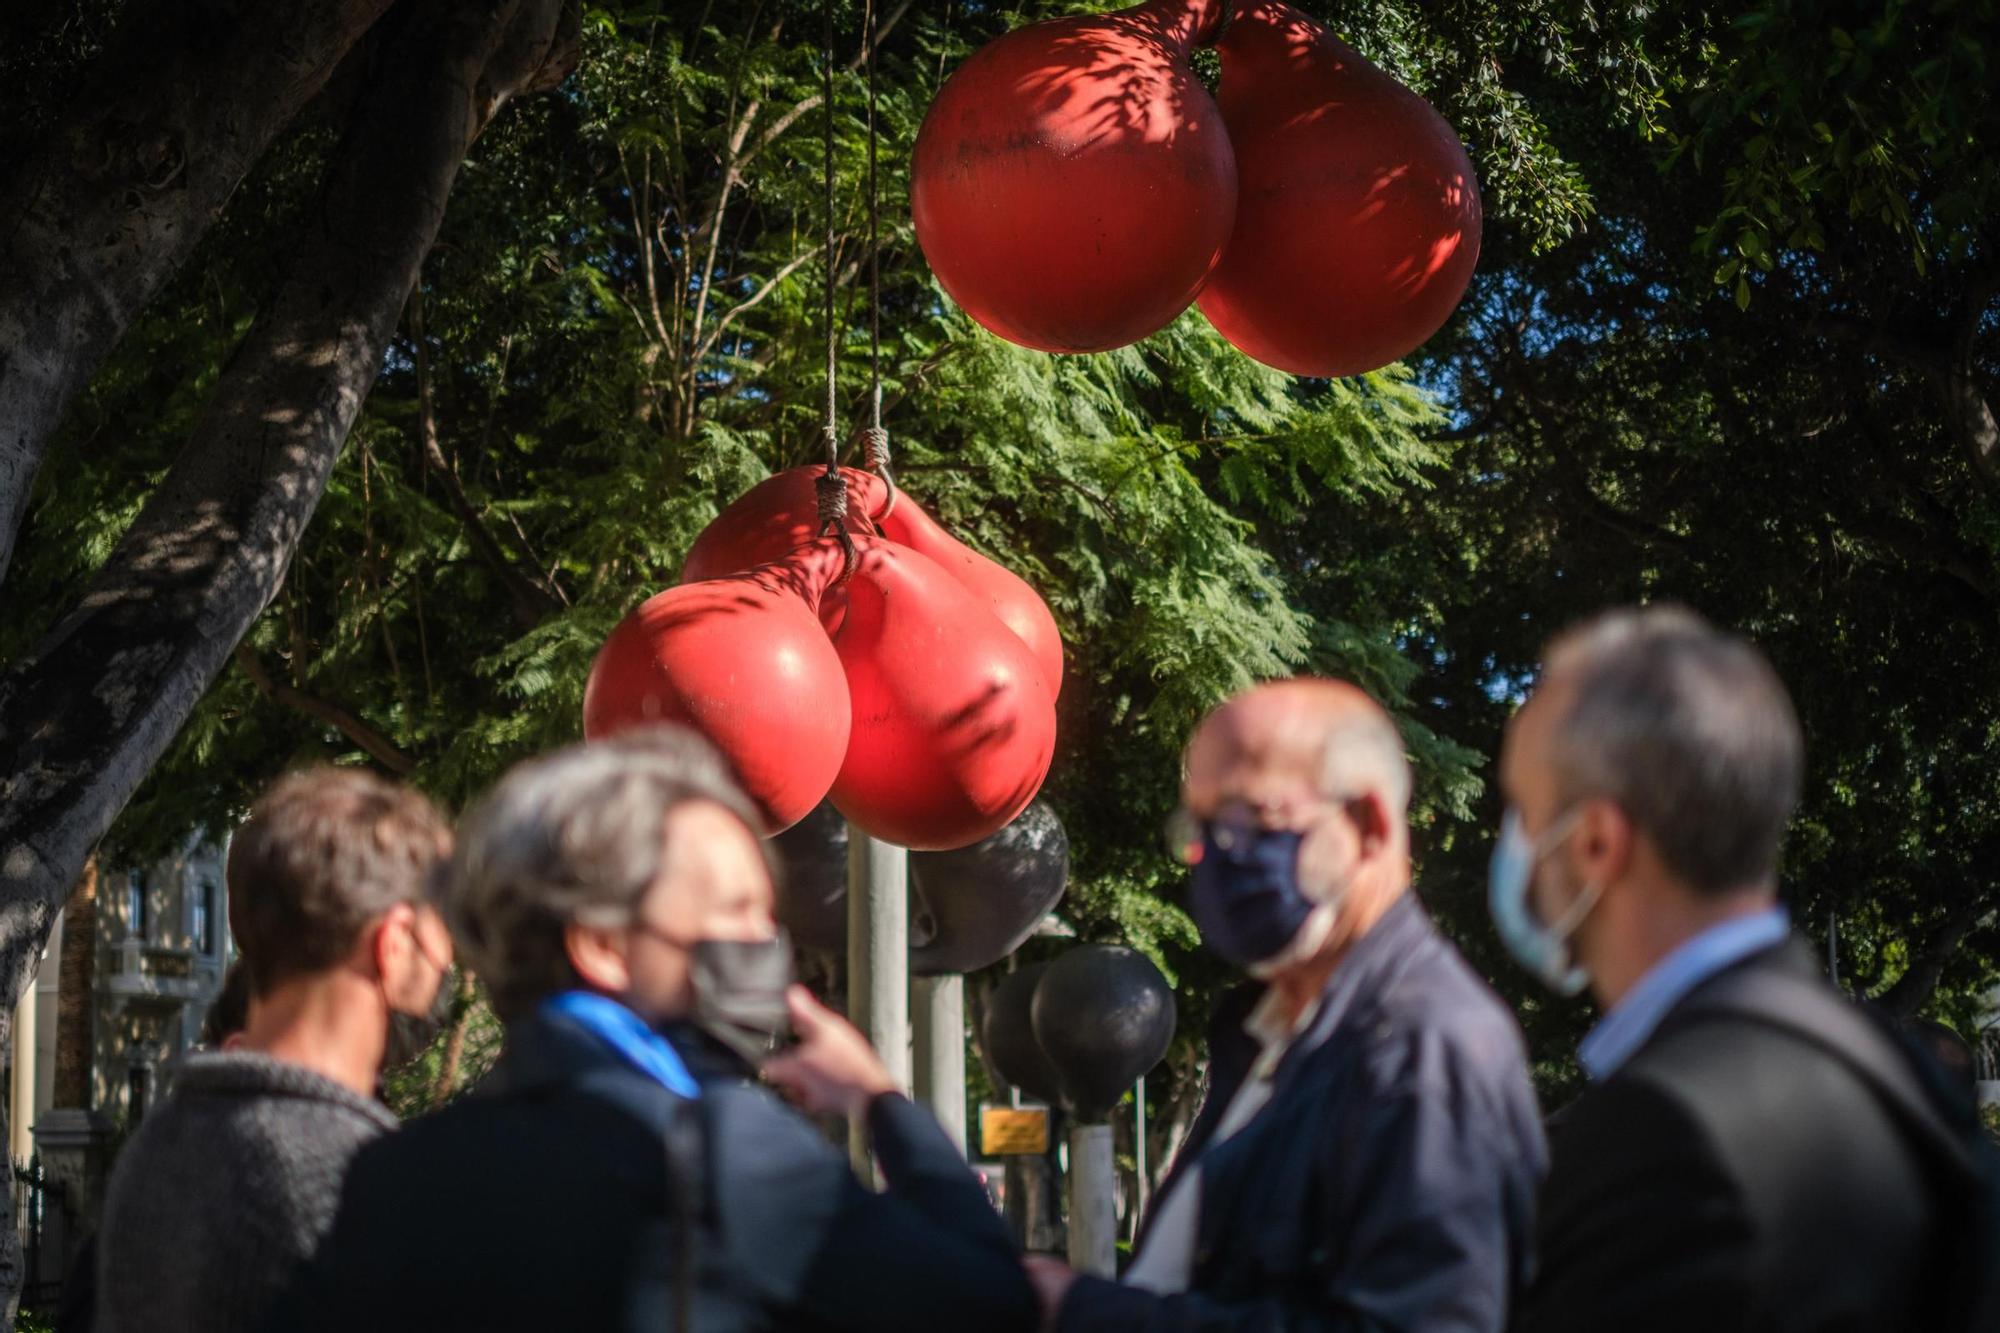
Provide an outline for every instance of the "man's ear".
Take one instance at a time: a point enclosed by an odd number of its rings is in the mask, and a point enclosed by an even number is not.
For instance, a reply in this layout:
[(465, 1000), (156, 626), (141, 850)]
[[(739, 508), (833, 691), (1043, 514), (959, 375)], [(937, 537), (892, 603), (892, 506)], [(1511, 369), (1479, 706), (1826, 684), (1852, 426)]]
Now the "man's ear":
[(1366, 858), (1376, 855), (1392, 842), (1394, 834), (1391, 813), (1380, 791), (1371, 790), (1350, 798), (1344, 803), (1347, 816), (1357, 833), (1359, 857)]
[(572, 922), (565, 927), (564, 940), (566, 956), (578, 976), (592, 988), (613, 995), (622, 995), (631, 988), (631, 973), (627, 955), (628, 937), (625, 931)]
[(1596, 797), (1583, 804), (1578, 817), (1578, 827), (1568, 842), (1568, 850), (1578, 883), (1607, 887), (1625, 878), (1636, 850), (1638, 831), (1628, 814), (1616, 802)]
[(415, 910), (410, 904), (400, 903), (386, 910), (366, 928), (362, 946), (377, 978), (388, 978), (402, 975), (406, 971), (412, 946), (411, 932), (414, 926)]

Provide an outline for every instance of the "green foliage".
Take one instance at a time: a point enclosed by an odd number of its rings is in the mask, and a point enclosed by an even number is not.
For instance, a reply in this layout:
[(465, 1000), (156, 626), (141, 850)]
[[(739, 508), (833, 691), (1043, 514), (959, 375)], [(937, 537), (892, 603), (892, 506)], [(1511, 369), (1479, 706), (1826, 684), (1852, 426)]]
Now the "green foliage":
[(2000, 200), (1990, 163), (1991, 144), (2000, 127), (1990, 50), (2000, 11), (1982, 0), (1898, 0), (1877, 4), (1773, 0), (1738, 13), (1716, 32), (1704, 65), (1686, 77), (1673, 151), (1722, 170), (1721, 208), (1698, 233), (1703, 251), (1726, 255), (1714, 279), (1747, 305), (1752, 273), (1771, 271), (1781, 251), (1829, 248), (1823, 215), (1868, 220), (1902, 245), (1919, 274), (1935, 261), (1961, 262), (1976, 250)]
[[(1837, 920), (1843, 979), (1886, 989), (1971, 912), (1931, 1004), (1964, 1022), (1999, 969), (1994, 691), (2000, 511), (1941, 410), (1935, 349), (1963, 347), (1975, 388), (1994, 384), (1992, 95), (1989, 0), (1739, 7), (1562, 0), (1307, 5), (1441, 107), (1473, 152), (1487, 211), (1480, 275), (1459, 316), (1409, 365), (1342, 382), (1293, 381), (1238, 356), (1193, 312), (1143, 344), (1099, 357), (1048, 358), (975, 329), (929, 277), (908, 225), (906, 151), (943, 73), (1014, 22), (1100, 5), (910, 6), (882, 59), (882, 383), (900, 478), (947, 527), (1028, 578), (1054, 609), (1069, 651), (1051, 796), (1073, 836), (1077, 874), (1062, 912), (1084, 937), (1128, 939), (1161, 961), (1183, 996), (1183, 1042), (1197, 1040), (1208, 998), (1230, 977), (1199, 950), (1156, 830), (1175, 802), (1180, 748), (1200, 713), (1247, 682), (1306, 669), (1355, 678), (1392, 708), (1418, 766), (1417, 847), (1427, 903), (1524, 1016), (1548, 1091), (1570, 1087), (1583, 1006), (1546, 998), (1502, 958), (1483, 917), (1482, 866), (1499, 810), (1486, 764), (1552, 630), (1609, 602), (1675, 596), (1760, 639), (1793, 686), (1812, 743), (1808, 795), (1792, 836), (1785, 889), (1810, 930)], [(272, 678), (366, 721), (441, 800), (460, 806), (513, 760), (577, 737), (581, 686), (597, 644), (631, 604), (673, 581), (688, 544), (719, 508), (763, 475), (820, 453), (818, 10), (813, 5), (595, 5), (580, 68), (560, 94), (508, 109), (468, 161), (408, 318), (280, 596), (247, 641)], [(52, 625), (171, 460), (273, 275), (335, 128), (309, 115), (244, 185), (198, 256), (140, 322), (76, 409), (9, 577), (0, 661)], [(230, 819), (285, 765), (366, 758), (350, 734), (275, 700), (233, 666), (215, 685), (113, 836), (142, 849)], [(842, 430), (863, 421), (868, 368), (862, 82), (843, 66), (835, 105)], [(858, 5), (840, 13), (843, 60), (855, 50)], [(425, 465), (427, 415), (446, 467)]]
[[(474, 983), (470, 988), (456, 987), (444, 1024), (430, 1044), (413, 1058), (384, 1071), (382, 1094), (386, 1106), (405, 1120), (440, 1108), (473, 1088), (498, 1059), (504, 1031), (488, 1004), (483, 987)], [(451, 986), (454, 980), (448, 976), (444, 984)]]

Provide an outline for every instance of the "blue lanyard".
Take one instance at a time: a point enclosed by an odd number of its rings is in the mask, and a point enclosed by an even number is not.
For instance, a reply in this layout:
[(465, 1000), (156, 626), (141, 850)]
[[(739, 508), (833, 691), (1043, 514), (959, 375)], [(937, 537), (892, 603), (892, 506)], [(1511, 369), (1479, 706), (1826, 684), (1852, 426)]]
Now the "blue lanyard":
[(543, 1003), (542, 1012), (567, 1018), (595, 1035), (632, 1066), (682, 1098), (699, 1099), (699, 1086), (672, 1045), (623, 1004), (592, 991), (573, 990), (558, 994)]

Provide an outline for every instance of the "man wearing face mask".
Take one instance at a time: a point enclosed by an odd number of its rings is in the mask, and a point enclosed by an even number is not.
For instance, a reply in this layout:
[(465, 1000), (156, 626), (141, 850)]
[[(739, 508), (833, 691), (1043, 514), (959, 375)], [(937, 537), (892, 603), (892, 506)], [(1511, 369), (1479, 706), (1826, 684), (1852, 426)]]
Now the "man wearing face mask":
[[(320, 1261), (268, 1327), (293, 1333), (591, 1330), (595, 1333), (702, 1333), (801, 1328), (878, 1333), (1015, 1333), (1032, 1328), (1036, 1308), (1012, 1238), (942, 1128), (899, 1093), (860, 1033), (790, 982), (790, 947), (775, 927), (773, 885), (754, 810), (711, 745), (689, 730), (664, 728), (564, 750), (514, 768), (465, 819), (445, 901), (453, 931), (508, 1031), (496, 1070), (475, 1092), (361, 1155)], [(842, 1150), (755, 1080), (759, 1072), (807, 1110), (863, 1118), (890, 1189), (876, 1194), (857, 1181)], [(783, 1036), (799, 1041), (773, 1058)]]
[(1532, 1202), (1545, 1154), (1519, 1032), (1505, 1008), (1437, 931), (1411, 892), (1407, 823), (1411, 773), (1394, 722), (1360, 690), (1337, 681), (1299, 680), (1263, 685), (1233, 700), (1201, 723), (1189, 747), (1175, 849), (1192, 861), (1191, 908), (1207, 944), (1264, 985), (1252, 1008), (1225, 1005), (1212, 1038), (1209, 1096), (1145, 1225), (1122, 1283), (1074, 1275), (1053, 1260), (1030, 1260), (1051, 1322), (1062, 1333), (1219, 1330), (1427, 1330), (1498, 1333), (1526, 1269)]
[(1590, 990), (1603, 1014), (1578, 1051), (1592, 1085), (1560, 1117), (1538, 1231), (1538, 1271), (1516, 1325), (1529, 1333), (1759, 1330), (1774, 1333), (1889, 1333), (1957, 1327), (1938, 1306), (1957, 1227), (1942, 1229), (1927, 1163), (1898, 1106), (1924, 1107), (1916, 1069), (1823, 981), (1776, 899), (1779, 844), (1801, 787), (1802, 736), (1785, 688), (1755, 648), (1674, 607), (1612, 613), (1554, 642), (1539, 687), (1508, 728), (1500, 775), (1509, 810), (1491, 865), (1491, 907), (1500, 936), (1518, 960), (1558, 994)]
[(320, 768), (288, 776), (274, 785), (231, 839), (227, 867), (230, 921), (248, 976), (247, 1020), (227, 1051), (190, 1056), (175, 1073), (172, 1094), (144, 1120), (113, 1172), (99, 1238), (97, 1331), (107, 1333), (189, 1329), (229, 1333), (252, 1329), (331, 1225), (348, 1165), (361, 1146), (395, 1127), (397, 1121), (373, 1096), (395, 1016), (429, 1014), (453, 959), (450, 937), (429, 898), (452, 846), (447, 823), (424, 796), (357, 769)]

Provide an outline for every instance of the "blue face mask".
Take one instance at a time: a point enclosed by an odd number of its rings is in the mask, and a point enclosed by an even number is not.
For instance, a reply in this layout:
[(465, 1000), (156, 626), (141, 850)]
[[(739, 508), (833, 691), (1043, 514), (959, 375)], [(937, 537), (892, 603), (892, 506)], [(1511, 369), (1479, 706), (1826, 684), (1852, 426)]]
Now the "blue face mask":
[(1539, 840), (1530, 838), (1517, 811), (1507, 810), (1489, 865), (1489, 910), (1502, 943), (1515, 960), (1555, 993), (1566, 996), (1578, 994), (1588, 982), (1588, 972), (1576, 959), (1569, 939), (1598, 900), (1599, 886), (1587, 886), (1553, 926), (1543, 923), (1531, 905), (1530, 892), (1536, 868), (1549, 846), (1557, 845), (1569, 832), (1573, 822), (1568, 814), (1558, 819)]
[(1220, 839), (1214, 824), (1203, 829), (1200, 858), (1192, 868), (1190, 899), (1191, 912), (1206, 942), (1232, 964), (1248, 968), (1277, 957), (1296, 939), (1317, 905), (1300, 891), (1297, 881), (1297, 864), (1304, 835), (1300, 831), (1228, 828)]

